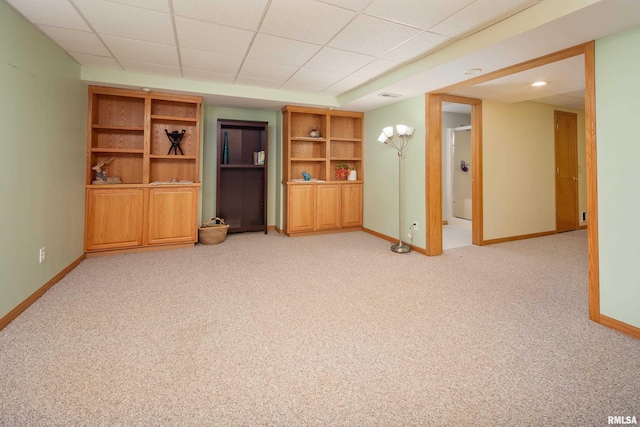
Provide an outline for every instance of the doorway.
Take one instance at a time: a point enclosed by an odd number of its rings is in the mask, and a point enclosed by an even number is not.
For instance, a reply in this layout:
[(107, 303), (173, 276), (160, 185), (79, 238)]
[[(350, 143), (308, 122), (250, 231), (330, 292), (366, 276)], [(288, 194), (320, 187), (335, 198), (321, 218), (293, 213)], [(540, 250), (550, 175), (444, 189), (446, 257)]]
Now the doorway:
[(472, 245), (472, 183), (471, 178), (472, 172), (471, 151), (471, 105), (444, 101), (442, 105), (442, 126), (443, 130), (442, 159), (442, 249), (445, 250)]
[[(595, 105), (595, 42), (591, 41), (584, 44), (485, 74), (441, 89), (426, 95), (425, 103), (426, 109), (426, 168), (425, 187), (427, 223), (426, 244), (426, 255), (435, 256), (442, 254), (442, 244), (441, 227), (433, 226), (441, 221), (442, 208), (441, 201), (441, 113), (441, 102), (445, 94), (465, 87), (469, 87), (575, 56), (584, 55), (585, 89), (585, 116), (587, 195), (589, 263), (589, 318), (601, 324), (600, 304), (598, 232), (597, 171), (596, 148)], [(482, 244), (482, 227), (474, 227), (474, 244)], [(482, 198), (477, 202), (474, 197), (474, 216), (482, 213)], [(479, 175), (480, 183), (474, 181), (474, 189), (477, 185), (482, 190), (482, 171), (476, 165), (475, 172)], [(474, 157), (481, 154), (481, 139), (479, 149), (474, 151)], [(481, 109), (478, 117), (479, 125), (482, 125)], [(480, 243), (476, 243), (476, 228), (479, 232), (477, 237)], [(476, 209), (476, 203), (480, 203), (480, 210)], [(481, 163), (476, 162), (481, 169)], [(478, 222), (474, 217), (474, 223)]]
[(554, 115), (555, 170), (556, 232), (574, 231), (578, 229), (578, 177), (577, 142), (577, 114), (555, 110)]

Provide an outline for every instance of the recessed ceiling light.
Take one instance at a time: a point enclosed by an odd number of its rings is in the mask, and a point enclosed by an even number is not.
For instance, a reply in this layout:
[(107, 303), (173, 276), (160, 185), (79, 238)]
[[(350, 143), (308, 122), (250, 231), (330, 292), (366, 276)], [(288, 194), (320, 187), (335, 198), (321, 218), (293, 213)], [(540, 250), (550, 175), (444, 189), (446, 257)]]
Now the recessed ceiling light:
[(544, 86), (548, 84), (548, 82), (544, 81), (539, 81), (532, 83), (531, 86), (537, 87)]
[(401, 94), (392, 93), (386, 92), (382, 92), (384, 93), (379, 93), (378, 96), (392, 98), (398, 98), (402, 96)]
[(474, 75), (476, 75), (482, 72), (482, 69), (480, 68), (472, 68), (472, 69), (465, 70), (463, 74), (471, 76)]

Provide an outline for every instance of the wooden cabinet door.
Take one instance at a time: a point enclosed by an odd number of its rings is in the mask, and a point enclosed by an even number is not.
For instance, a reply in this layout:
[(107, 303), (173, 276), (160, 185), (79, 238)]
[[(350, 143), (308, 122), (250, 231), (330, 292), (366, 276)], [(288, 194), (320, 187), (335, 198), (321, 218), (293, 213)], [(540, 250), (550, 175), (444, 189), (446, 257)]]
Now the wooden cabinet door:
[(86, 251), (136, 247), (143, 245), (144, 190), (133, 188), (131, 189), (87, 189), (87, 211), (85, 233), (85, 245)]
[(362, 184), (344, 184), (342, 187), (342, 202), (341, 200), (342, 208), (342, 227), (353, 227), (362, 226)]
[(316, 208), (315, 201), (315, 185), (288, 185), (288, 208), (287, 234), (298, 232), (313, 231), (315, 227), (315, 212)]
[(183, 187), (181, 188), (149, 188), (149, 201), (148, 206), (149, 212), (148, 225), (147, 244), (152, 245), (160, 244), (183, 243), (195, 242), (197, 238), (197, 187)]
[(340, 227), (340, 189), (338, 184), (330, 184), (328, 185), (318, 185), (316, 198), (317, 206), (317, 219), (316, 228), (319, 230), (334, 229)]

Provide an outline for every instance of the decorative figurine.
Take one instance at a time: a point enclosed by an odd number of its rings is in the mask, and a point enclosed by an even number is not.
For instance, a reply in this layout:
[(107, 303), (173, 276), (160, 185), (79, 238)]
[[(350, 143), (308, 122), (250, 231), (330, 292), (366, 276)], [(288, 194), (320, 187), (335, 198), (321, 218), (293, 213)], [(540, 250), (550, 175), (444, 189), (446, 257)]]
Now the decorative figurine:
[(320, 134), (317, 127), (313, 127), (310, 132), (309, 136), (312, 138), (319, 138)]
[(311, 175), (305, 171), (304, 172), (303, 170), (302, 175), (305, 181), (310, 181), (311, 179)]
[(165, 128), (165, 133), (166, 133), (172, 145), (171, 146), (167, 154), (170, 154), (172, 150), (174, 150), (174, 154), (178, 155), (177, 150), (180, 150), (181, 155), (184, 155), (183, 151), (180, 146), (181, 140), (187, 130), (183, 129), (181, 133), (176, 130), (170, 133)]
[(96, 172), (96, 179), (91, 184), (120, 184), (122, 183), (119, 177), (107, 177), (106, 171), (102, 171), (102, 168), (112, 162), (116, 157), (112, 157), (98, 163), (97, 165), (91, 168)]

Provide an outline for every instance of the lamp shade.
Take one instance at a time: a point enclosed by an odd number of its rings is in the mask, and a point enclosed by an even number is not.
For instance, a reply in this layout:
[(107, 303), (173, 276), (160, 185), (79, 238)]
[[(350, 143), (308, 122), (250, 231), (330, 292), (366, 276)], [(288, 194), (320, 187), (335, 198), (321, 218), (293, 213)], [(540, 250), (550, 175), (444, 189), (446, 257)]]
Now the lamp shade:
[(413, 133), (415, 129), (413, 128), (415, 127), (407, 126), (406, 129), (406, 135), (411, 136)]
[(401, 136), (406, 134), (407, 132), (407, 126), (402, 124), (400, 124), (396, 125), (397, 134)]
[(386, 143), (388, 138), (384, 132), (382, 132), (379, 137), (378, 140), (378, 141), (382, 143)]
[(393, 128), (392, 126), (388, 126), (388, 127), (383, 128), (383, 133), (389, 138), (391, 138), (393, 135)]

